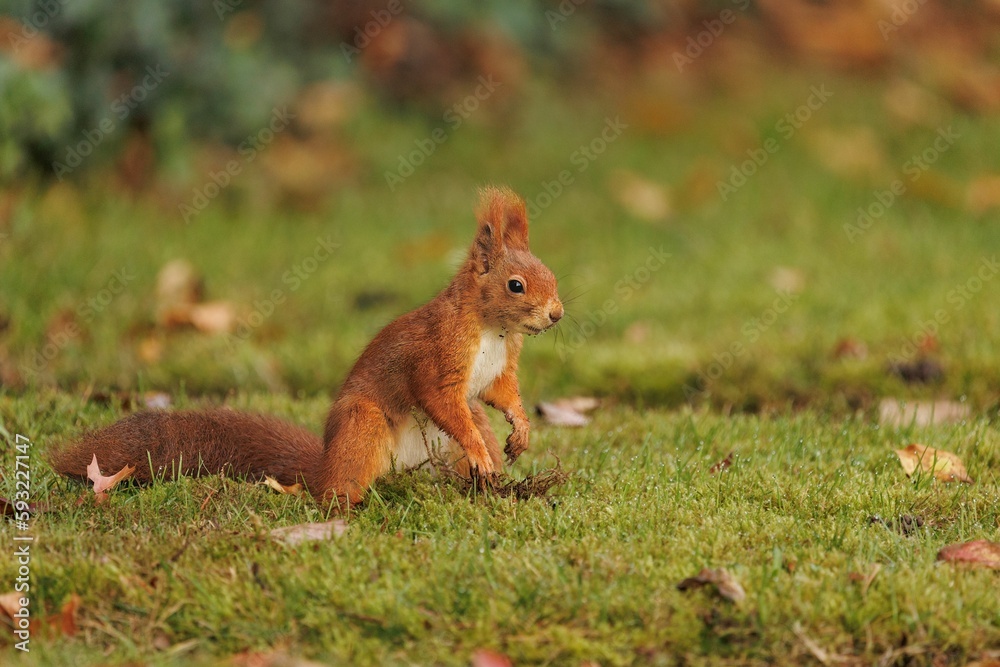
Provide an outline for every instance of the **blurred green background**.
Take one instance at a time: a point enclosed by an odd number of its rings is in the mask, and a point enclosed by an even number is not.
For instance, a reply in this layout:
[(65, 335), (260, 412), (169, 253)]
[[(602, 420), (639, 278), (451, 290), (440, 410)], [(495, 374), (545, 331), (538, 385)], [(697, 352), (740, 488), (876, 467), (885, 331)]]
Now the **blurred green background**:
[(704, 404), (747, 411), (809, 404), (837, 410), (873, 409), (885, 397), (945, 398), (995, 412), (998, 394), (997, 227), (1000, 205), (1000, 7), (988, 0), (939, 4), (874, 0), (811, 2), (787, 0), (694, 1), (338, 2), (3, 0), (0, 11), (0, 379), (5, 393), (55, 387), (88, 394), (149, 389), (220, 396), (241, 389), (313, 394), (333, 392), (362, 348), (380, 327), (441, 289), (472, 236), (475, 189), (489, 181), (510, 184), (530, 203), (533, 248), (557, 273), (570, 315), (557, 332), (527, 343), (521, 378), (528, 398), (582, 391), (646, 405)]

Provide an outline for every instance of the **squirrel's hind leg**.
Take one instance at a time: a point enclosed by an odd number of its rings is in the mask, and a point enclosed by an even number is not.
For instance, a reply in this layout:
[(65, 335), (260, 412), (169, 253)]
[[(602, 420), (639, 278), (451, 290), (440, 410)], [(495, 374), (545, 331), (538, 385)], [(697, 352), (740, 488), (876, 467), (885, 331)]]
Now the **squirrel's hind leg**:
[(370, 486), (377, 478), (390, 471), (393, 435), (382, 409), (372, 401), (364, 399), (346, 400), (342, 398), (332, 407), (326, 428), (327, 440), (323, 457), (322, 485), (322, 497), (325, 503), (337, 499), (342, 503), (356, 504), (361, 501)]

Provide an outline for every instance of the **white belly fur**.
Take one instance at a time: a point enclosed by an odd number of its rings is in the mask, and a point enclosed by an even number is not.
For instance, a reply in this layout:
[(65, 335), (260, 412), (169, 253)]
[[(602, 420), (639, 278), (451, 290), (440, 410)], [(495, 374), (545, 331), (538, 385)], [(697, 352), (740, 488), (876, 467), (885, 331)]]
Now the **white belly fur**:
[[(427, 462), (431, 457), (431, 451), (435, 451), (449, 460), (457, 458), (461, 455), (458, 445), (444, 432), (421, 412), (417, 418), (409, 416), (400, 427), (397, 434), (394, 460), (397, 470), (417, 467)], [(480, 345), (475, 354), (467, 395), (470, 400), (476, 397), (500, 375), (506, 365), (507, 357), (506, 340), (501, 337), (502, 332), (488, 329), (482, 336)]]
[(394, 462), (397, 470), (406, 469), (417, 467), (429, 461), (433, 452), (438, 456), (443, 456), (448, 460), (454, 458), (451, 453), (455, 445), (449, 436), (440, 429), (424, 413), (419, 413), (418, 417), (408, 416), (399, 429), (396, 441), (396, 450), (394, 454)]
[(507, 346), (503, 332), (496, 330), (487, 330), (482, 335), (479, 347), (475, 354), (467, 395), (471, 398), (476, 397), (494, 381), (502, 373), (507, 362)]

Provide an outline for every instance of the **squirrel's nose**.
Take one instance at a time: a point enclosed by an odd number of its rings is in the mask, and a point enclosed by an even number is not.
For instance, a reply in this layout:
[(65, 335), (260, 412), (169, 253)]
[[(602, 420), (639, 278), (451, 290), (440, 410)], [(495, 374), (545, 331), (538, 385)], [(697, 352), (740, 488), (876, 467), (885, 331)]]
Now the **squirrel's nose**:
[(558, 322), (562, 318), (564, 313), (561, 304), (551, 310), (549, 314), (549, 318), (553, 324)]

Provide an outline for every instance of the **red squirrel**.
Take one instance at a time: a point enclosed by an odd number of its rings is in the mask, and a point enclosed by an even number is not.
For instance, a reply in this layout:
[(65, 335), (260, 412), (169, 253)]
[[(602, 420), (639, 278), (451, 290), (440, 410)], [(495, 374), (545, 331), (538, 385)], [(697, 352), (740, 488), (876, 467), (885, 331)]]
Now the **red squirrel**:
[(564, 314), (553, 273), (529, 251), (526, 203), (509, 189), (492, 187), (481, 190), (477, 232), (467, 258), (449, 285), (430, 302), (394, 320), (377, 334), (354, 364), (330, 410), (322, 440), (308, 430), (277, 418), (225, 409), (139, 412), (107, 427), (85, 435), (53, 458), (54, 468), (62, 474), (82, 479), (95, 454), (102, 469), (116, 471), (128, 465), (135, 466), (134, 478), (141, 483), (180, 473), (191, 475), (220, 473), (258, 479), (268, 474), (287, 486), (301, 481), (320, 503), (359, 503), (375, 479), (395, 468), (415, 467), (430, 459), (429, 447), (438, 446), (469, 476), (490, 476), (503, 465), (500, 447), (482, 403), (501, 411), (512, 428), (503, 451), (511, 463), (529, 446), (529, 421), (522, 404), (516, 372), (524, 335), (536, 335), (554, 326)]

